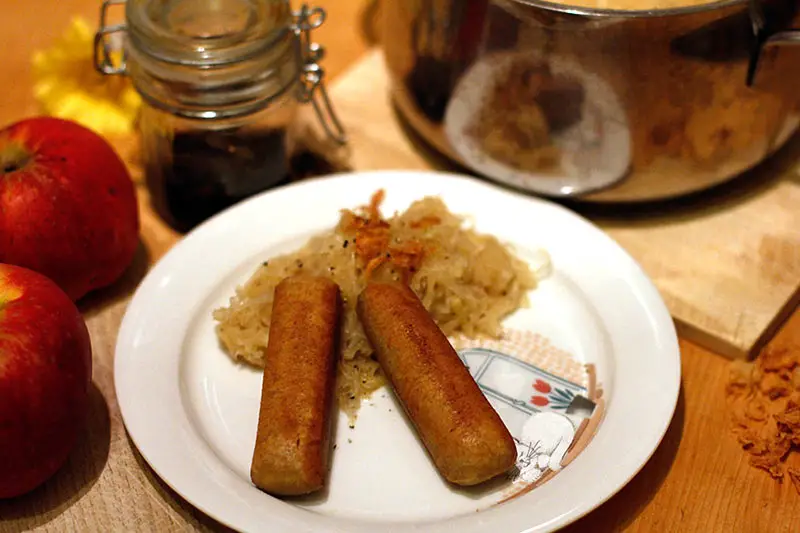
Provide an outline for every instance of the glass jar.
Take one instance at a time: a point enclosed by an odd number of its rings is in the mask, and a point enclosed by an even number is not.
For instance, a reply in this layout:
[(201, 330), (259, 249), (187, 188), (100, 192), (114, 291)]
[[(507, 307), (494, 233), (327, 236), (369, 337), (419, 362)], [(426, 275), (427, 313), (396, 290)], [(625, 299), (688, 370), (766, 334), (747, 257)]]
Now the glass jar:
[[(144, 102), (138, 121), (142, 159), (153, 206), (172, 227), (184, 232), (235, 203), (267, 189), (286, 183), (290, 178), (289, 158), (294, 144), (291, 128), (300, 103), (311, 102), (328, 134), (339, 143), (345, 142), (343, 130), (330, 106), (323, 84), (324, 72), (318, 64), (323, 49), (310, 41), (310, 31), (323, 23), (325, 12), (305, 6), (293, 13), (287, 0), (105, 0), (101, 9), (101, 25), (95, 40), (95, 64), (104, 75), (127, 74)], [(108, 25), (110, 6), (125, 5), (125, 24)], [(111, 60), (115, 46), (122, 49), (122, 61), (116, 64)]]

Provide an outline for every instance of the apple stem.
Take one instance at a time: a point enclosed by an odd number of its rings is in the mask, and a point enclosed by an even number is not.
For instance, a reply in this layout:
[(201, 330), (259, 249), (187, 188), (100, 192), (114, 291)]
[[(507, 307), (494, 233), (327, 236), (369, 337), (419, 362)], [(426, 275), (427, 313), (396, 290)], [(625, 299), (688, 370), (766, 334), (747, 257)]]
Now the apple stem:
[(27, 166), (31, 159), (31, 156), (26, 149), (19, 145), (13, 143), (8, 147), (4, 147), (3, 153), (0, 153), (0, 175), (12, 173), (20, 170)]

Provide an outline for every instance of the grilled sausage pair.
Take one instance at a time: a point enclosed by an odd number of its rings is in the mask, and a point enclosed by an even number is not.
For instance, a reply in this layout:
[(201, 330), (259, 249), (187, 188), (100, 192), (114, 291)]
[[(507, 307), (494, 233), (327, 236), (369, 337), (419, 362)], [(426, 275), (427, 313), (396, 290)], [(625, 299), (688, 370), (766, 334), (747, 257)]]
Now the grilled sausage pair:
[[(516, 461), (516, 449), (513, 439), (497, 413), (486, 399), (451, 345), (412, 290), (404, 284), (370, 283), (359, 296), (357, 312), (383, 370), (438, 470), (447, 481), (459, 485), (475, 485), (509, 470)], [(340, 300), (338, 285), (324, 278), (301, 276), (286, 279), (276, 287), (267, 352), (257, 436), (250, 478), (261, 490), (278, 495), (296, 495), (310, 493), (322, 488), (328, 468), (331, 409), (335, 381), (336, 353)]]

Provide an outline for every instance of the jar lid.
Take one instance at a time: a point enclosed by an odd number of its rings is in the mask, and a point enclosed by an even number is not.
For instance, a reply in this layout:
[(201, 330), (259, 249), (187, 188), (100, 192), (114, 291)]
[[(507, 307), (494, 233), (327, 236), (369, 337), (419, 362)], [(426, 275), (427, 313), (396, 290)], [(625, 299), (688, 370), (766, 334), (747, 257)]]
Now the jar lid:
[[(140, 95), (153, 106), (179, 116), (195, 119), (215, 119), (242, 116), (262, 109), (289, 91), (302, 103), (311, 103), (326, 132), (339, 144), (346, 142), (344, 130), (333, 109), (324, 86), (324, 71), (318, 63), (323, 56), (323, 48), (311, 40), (310, 33), (325, 21), (325, 10), (303, 4), (293, 13), (289, 0), (103, 0), (100, 9), (100, 25), (94, 40), (94, 62), (97, 70), (104, 75), (129, 75)], [(108, 12), (112, 6), (125, 4), (126, 23), (109, 24)], [(112, 59), (112, 51), (121, 49), (123, 60), (116, 64)], [(125, 44), (112, 46), (113, 38), (123, 36)]]
[(246, 115), (266, 107), (272, 100), (299, 84), (302, 60), (293, 26), (294, 21), (288, 0), (127, 0), (126, 5), (127, 62), (126, 72), (130, 75), (137, 90), (151, 105), (186, 118), (215, 119)]
[(271, 48), (286, 35), (292, 22), (292, 14), (288, 2), (284, 0), (127, 0), (126, 5), (126, 15), (129, 39), (136, 50), (160, 61), (190, 66), (211, 67), (237, 62), (258, 55)]

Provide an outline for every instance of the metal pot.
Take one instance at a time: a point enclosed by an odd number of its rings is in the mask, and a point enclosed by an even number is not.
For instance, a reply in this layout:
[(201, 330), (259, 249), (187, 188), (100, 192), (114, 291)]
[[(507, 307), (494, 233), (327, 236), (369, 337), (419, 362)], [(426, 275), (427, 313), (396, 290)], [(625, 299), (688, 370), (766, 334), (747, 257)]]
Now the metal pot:
[(480, 175), (542, 195), (600, 202), (630, 202), (674, 197), (721, 183), (756, 165), (780, 148), (800, 126), (800, 47), (780, 46), (800, 43), (800, 33), (791, 30), (800, 20), (800, 4), (795, 0), (728, 0), (699, 6), (645, 11), (622, 11), (572, 7), (533, 0), (391, 0), (383, 3), (383, 44), (397, 108), (410, 125), (436, 149)]

